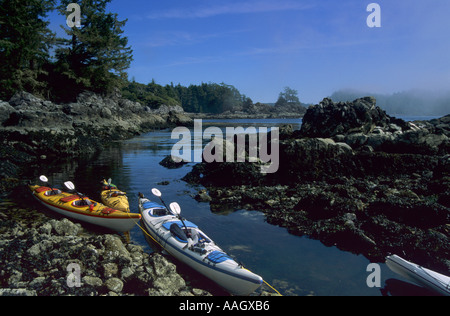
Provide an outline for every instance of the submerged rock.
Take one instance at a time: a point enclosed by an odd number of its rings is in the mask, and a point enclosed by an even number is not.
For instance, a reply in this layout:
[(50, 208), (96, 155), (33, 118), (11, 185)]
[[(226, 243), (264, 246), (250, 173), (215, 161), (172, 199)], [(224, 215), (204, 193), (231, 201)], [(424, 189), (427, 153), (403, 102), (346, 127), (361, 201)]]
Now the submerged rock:
[(165, 157), (159, 164), (166, 168), (171, 169), (177, 169), (182, 167), (186, 164), (188, 163), (188, 162), (179, 157), (173, 157), (175, 156), (169, 155)]

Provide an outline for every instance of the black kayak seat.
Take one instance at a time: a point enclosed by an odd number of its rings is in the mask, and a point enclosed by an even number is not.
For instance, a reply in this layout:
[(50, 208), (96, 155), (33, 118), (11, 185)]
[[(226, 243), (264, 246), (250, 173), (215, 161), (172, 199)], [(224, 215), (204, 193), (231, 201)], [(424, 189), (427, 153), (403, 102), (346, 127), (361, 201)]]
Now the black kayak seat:
[(188, 221), (184, 221), (184, 225), (182, 221), (171, 221), (163, 224), (163, 227), (171, 231), (172, 234), (178, 241), (186, 243), (188, 242), (188, 238), (185, 231), (185, 225), (188, 229), (191, 228), (198, 228), (196, 227), (198, 226), (193, 223)]
[(176, 223), (175, 223), (170, 226), (170, 231), (175, 238), (179, 241), (182, 242), (187, 243), (188, 239), (183, 229), (179, 227)]

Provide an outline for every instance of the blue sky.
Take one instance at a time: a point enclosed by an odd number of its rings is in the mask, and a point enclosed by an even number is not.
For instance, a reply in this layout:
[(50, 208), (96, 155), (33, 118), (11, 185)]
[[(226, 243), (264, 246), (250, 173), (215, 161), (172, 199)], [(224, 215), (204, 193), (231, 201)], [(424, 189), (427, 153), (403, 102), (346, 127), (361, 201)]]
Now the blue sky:
[[(299, 91), (300, 101), (315, 104), (338, 89), (354, 89), (380, 93), (390, 93), (414, 89), (448, 89), (450, 81), (450, 0), (388, 0), (382, 1), (340, 0), (307, 1), (299, 0), (166, 0), (162, 1), (144, 0), (113, 0), (108, 9), (119, 14), (119, 19), (129, 19), (124, 31), (134, 51), (134, 60), (128, 72), (130, 78), (142, 83), (148, 83), (153, 79), (163, 85), (172, 83), (186, 85), (206, 82), (225, 83), (233, 85), (255, 102), (275, 102), (279, 94), (286, 85)], [(369, 28), (365, 22), (369, 14), (366, 9), (371, 2), (377, 2), (381, 8), (381, 28)]]

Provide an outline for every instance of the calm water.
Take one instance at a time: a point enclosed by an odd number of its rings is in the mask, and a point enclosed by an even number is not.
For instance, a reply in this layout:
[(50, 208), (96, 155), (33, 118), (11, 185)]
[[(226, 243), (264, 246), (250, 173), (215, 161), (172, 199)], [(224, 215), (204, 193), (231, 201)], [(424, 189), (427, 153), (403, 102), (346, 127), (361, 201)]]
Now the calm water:
[[(150, 198), (150, 189), (156, 187), (161, 190), (166, 203), (176, 201), (181, 205), (183, 216), (195, 223), (226, 251), (238, 259), (247, 268), (260, 275), (285, 295), (381, 295), (380, 289), (367, 287), (366, 280), (370, 273), (366, 271), (369, 262), (365, 257), (341, 251), (334, 247), (326, 247), (321, 242), (288, 234), (286, 229), (267, 224), (263, 214), (257, 211), (242, 210), (224, 215), (213, 214), (210, 210), (209, 203), (199, 203), (193, 197), (203, 187), (193, 187), (180, 180), (185, 175), (189, 172), (194, 164), (190, 163), (179, 169), (170, 170), (159, 165), (160, 160), (169, 155), (173, 145), (179, 140), (171, 140), (171, 129), (146, 134), (123, 142), (118, 142), (90, 161), (72, 161), (61, 164), (50, 164), (39, 172), (46, 174), (55, 186), (61, 186), (64, 181), (72, 180), (80, 192), (87, 194), (94, 200), (99, 200), (100, 181), (104, 178), (112, 178), (114, 183), (128, 194), (132, 211), (137, 212), (137, 196), (140, 191)], [(214, 121), (204, 121), (204, 128), (210, 125), (225, 126), (247, 125), (273, 127), (282, 124), (293, 124), (295, 128), (300, 128), (302, 120), (279, 120), (245, 120), (232, 123), (226, 120)], [(204, 287), (216, 294), (224, 294), (217, 287), (182, 265), (180, 270), (199, 287)], [(146, 247), (147, 251), (152, 251), (139, 227), (135, 227), (131, 233), (132, 242)], [(382, 288), (387, 279), (398, 278), (382, 263), (381, 268)], [(166, 181), (166, 185), (158, 184)]]

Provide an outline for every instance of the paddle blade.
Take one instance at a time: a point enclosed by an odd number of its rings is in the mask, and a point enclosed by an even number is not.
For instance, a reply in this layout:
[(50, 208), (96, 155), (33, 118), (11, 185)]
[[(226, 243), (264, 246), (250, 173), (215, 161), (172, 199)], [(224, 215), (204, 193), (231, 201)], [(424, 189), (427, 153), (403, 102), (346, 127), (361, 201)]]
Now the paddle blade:
[(176, 202), (172, 202), (174, 203), (171, 203), (169, 207), (170, 207), (171, 210), (174, 214), (179, 215), (181, 214), (181, 209), (180, 205)]
[(48, 178), (46, 176), (42, 175), (38, 178), (43, 182), (46, 183), (48, 183)]
[(162, 194), (158, 189), (154, 188), (150, 191), (154, 194), (152, 195), (154, 195), (158, 197), (161, 197), (162, 195)]
[(75, 185), (70, 181), (68, 181), (64, 183), (64, 186), (68, 189), (72, 191), (75, 191)]
[(112, 181), (112, 180), (110, 177), (108, 180), (108, 185), (111, 185)]

